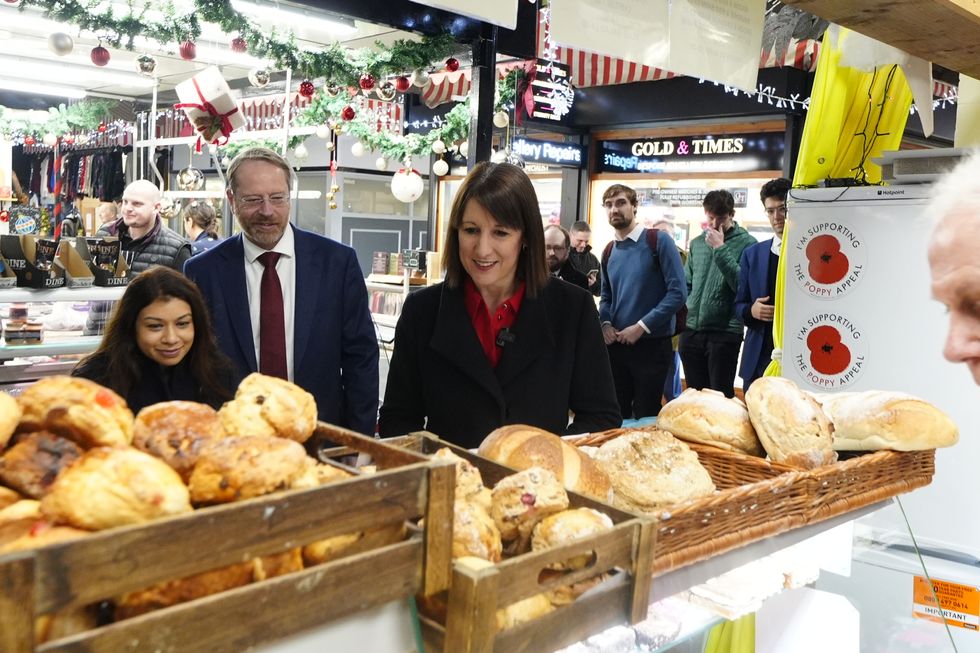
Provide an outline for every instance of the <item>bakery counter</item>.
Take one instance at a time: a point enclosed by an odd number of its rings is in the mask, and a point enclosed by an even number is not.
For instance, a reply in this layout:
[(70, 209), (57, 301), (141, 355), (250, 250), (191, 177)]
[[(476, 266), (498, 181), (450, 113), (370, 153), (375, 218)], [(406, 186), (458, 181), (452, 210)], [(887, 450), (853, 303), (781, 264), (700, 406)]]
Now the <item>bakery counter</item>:
[(13, 288), (0, 290), (0, 303), (27, 302), (56, 302), (67, 301), (71, 302), (84, 301), (111, 301), (118, 300), (125, 291), (125, 287), (111, 287), (91, 286), (84, 288), (61, 288), (48, 290), (25, 288)]
[(61, 340), (54, 339), (50, 341), (32, 345), (6, 345), (0, 346), (0, 361), (39, 356), (50, 356), (84, 354), (94, 351), (98, 346), (101, 340), (101, 336), (79, 336)]

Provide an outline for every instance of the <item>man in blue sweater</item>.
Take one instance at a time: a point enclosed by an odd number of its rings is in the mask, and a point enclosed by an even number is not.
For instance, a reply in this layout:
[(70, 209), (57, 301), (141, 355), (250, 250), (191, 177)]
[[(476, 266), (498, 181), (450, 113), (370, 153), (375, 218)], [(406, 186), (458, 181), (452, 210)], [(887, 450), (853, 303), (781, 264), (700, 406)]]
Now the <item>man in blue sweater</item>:
[(664, 383), (673, 357), (671, 338), (674, 332), (674, 315), (686, 301), (687, 293), (683, 266), (672, 238), (659, 231), (652, 238), (636, 219), (637, 195), (632, 188), (615, 183), (603, 193), (603, 204), (610, 224), (615, 230), (615, 241), (601, 272), (600, 317), (604, 339), (608, 349), (618, 401), (623, 419), (638, 418), (659, 414)]

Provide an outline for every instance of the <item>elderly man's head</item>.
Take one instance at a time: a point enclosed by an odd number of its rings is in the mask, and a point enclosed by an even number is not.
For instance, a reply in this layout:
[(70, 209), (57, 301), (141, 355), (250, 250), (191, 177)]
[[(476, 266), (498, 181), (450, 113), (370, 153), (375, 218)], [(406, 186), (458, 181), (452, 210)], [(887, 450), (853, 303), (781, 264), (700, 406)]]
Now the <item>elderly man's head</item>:
[(968, 366), (976, 383), (980, 386), (980, 254), (977, 249), (980, 242), (980, 153), (962, 162), (936, 185), (933, 200), (927, 210), (937, 221), (929, 243), (928, 254), (931, 272), (933, 296), (947, 307), (949, 316), (949, 328), (944, 350), (945, 357), (952, 362), (962, 362)]

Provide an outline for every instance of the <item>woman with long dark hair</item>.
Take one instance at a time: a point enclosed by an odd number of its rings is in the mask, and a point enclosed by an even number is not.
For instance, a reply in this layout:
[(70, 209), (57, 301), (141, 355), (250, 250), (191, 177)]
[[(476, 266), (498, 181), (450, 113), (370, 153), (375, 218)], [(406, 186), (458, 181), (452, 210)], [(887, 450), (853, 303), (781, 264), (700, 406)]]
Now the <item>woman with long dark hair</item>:
[(504, 424), (525, 423), (560, 434), (600, 431), (621, 425), (607, 353), (592, 294), (548, 274), (540, 208), (533, 186), (523, 170), (511, 164), (480, 163), (472, 169), (456, 194), (450, 214), (444, 254), (445, 282), (408, 295), (396, 327), (394, 347), (379, 424), (381, 436), (399, 435), (424, 428), (457, 445), (476, 448), (490, 431)]
[(199, 401), (217, 408), (233, 395), (233, 371), (230, 363), (217, 347), (213, 334), (209, 314), (197, 287), (180, 273), (164, 266), (155, 266), (141, 273), (131, 281), (110, 320), (99, 348), (78, 364), (71, 374), (98, 382), (123, 396), (134, 414), (145, 406), (164, 401), (179, 400)]

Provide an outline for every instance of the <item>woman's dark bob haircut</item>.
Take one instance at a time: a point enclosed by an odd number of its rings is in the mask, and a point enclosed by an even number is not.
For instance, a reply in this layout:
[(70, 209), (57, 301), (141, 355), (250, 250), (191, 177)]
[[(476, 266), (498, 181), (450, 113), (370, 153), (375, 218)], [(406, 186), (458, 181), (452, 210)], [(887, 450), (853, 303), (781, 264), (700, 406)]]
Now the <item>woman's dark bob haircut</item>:
[(446, 274), (445, 283), (452, 288), (460, 287), (467, 275), (459, 256), (459, 231), (465, 209), (470, 201), (476, 201), (502, 225), (520, 231), (523, 241), (523, 245), (517, 267), (517, 277), (526, 283), (526, 296), (536, 297), (548, 282), (549, 276), (545, 257), (543, 228), (537, 196), (529, 178), (521, 168), (512, 164), (481, 162), (474, 167), (462, 183), (454, 199), (449, 220), (443, 263)]

